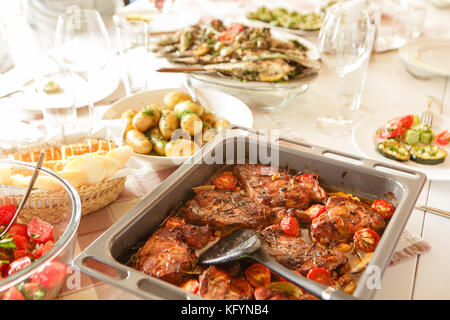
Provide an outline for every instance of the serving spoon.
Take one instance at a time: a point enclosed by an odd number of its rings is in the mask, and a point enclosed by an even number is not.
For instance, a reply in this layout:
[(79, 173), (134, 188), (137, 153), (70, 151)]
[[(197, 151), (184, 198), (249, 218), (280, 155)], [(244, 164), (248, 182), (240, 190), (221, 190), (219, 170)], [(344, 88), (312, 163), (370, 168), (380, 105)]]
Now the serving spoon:
[(271, 258), (261, 247), (260, 239), (256, 231), (249, 229), (239, 229), (224, 237), (202, 254), (199, 258), (199, 263), (206, 265), (223, 263), (245, 258), (250, 258), (264, 265), (273, 271), (314, 295), (325, 300), (358, 300), (354, 296), (338, 291), (334, 288), (330, 287), (306, 278), (289, 270)]
[(0, 238), (4, 236), (8, 231), (12, 225), (15, 221), (18, 215), (22, 209), (26, 202), (31, 192), (37, 178), (42, 165), (45, 158), (45, 154), (43, 151), (40, 155), (35, 167), (30, 181), (25, 194), (20, 204), (13, 217), (8, 225), (3, 231), (0, 236)]

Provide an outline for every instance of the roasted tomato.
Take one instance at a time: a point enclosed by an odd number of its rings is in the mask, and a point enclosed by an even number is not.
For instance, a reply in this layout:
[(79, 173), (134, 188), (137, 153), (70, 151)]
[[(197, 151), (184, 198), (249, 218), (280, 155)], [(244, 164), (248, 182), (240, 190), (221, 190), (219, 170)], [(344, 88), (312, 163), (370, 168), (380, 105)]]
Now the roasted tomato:
[(195, 294), (197, 293), (199, 288), (199, 284), (198, 280), (194, 279), (188, 279), (178, 286), (184, 290), (185, 290)]
[(285, 216), (280, 223), (281, 228), (285, 234), (292, 236), (299, 236), (301, 231), (298, 222), (296, 218), (289, 216)]
[(217, 189), (221, 189), (230, 190), (235, 188), (238, 182), (237, 178), (232, 175), (222, 175), (214, 179), (213, 183), (216, 187)]
[(448, 145), (450, 142), (450, 133), (447, 129), (436, 136), (436, 143), (440, 144), (441, 145)]
[(309, 270), (307, 277), (308, 279), (327, 285), (331, 285), (332, 283), (332, 278), (330, 273), (326, 270), (323, 268), (317, 267)]
[(248, 267), (245, 271), (245, 277), (250, 284), (255, 288), (265, 286), (270, 283), (271, 279), (270, 269), (259, 263), (255, 263)]
[(310, 218), (312, 220), (316, 219), (318, 217), (323, 213), (327, 211), (326, 206), (319, 204), (315, 204), (308, 208), (305, 212)]
[(354, 244), (356, 248), (362, 251), (367, 252), (372, 252), (376, 250), (377, 245), (380, 240), (380, 238), (376, 231), (372, 229), (368, 228), (364, 228), (359, 230), (354, 234), (353, 239)]
[(377, 199), (379, 200), (375, 200), (372, 204), (372, 208), (376, 210), (379, 213), (386, 219), (390, 219), (392, 216), (395, 210), (395, 209), (394, 205), (390, 202), (382, 199)]
[(298, 176), (297, 177), (297, 181), (303, 183), (316, 183), (318, 179), (318, 176), (314, 174), (302, 174)]
[(401, 136), (406, 133), (406, 132), (412, 125), (414, 121), (414, 115), (406, 115), (408, 116), (394, 118), (386, 123), (378, 132), (378, 136), (381, 138), (386, 139)]

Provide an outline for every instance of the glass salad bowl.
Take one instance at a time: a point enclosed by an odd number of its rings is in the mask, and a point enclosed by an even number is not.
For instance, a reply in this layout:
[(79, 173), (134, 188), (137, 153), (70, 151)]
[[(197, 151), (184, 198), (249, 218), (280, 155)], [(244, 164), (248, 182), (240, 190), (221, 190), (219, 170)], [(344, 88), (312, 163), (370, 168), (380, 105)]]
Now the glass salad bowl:
[[(81, 216), (81, 204), (79, 196), (73, 187), (63, 179), (48, 169), (42, 168), (27, 202), (14, 223), (8, 231), (0, 240), (0, 299), (7, 300), (43, 300), (54, 299), (65, 285), (72, 272), (69, 266), (72, 260), (75, 248), (77, 231)], [(35, 165), (29, 163), (11, 160), (0, 160), (0, 229), (3, 230), (9, 223), (25, 192)]]

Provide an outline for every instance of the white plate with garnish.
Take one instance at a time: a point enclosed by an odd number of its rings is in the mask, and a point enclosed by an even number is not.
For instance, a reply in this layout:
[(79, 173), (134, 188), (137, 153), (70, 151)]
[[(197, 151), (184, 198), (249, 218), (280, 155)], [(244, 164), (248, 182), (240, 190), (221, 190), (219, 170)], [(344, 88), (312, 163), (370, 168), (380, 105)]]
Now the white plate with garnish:
[[(78, 108), (83, 107), (88, 105), (88, 99), (85, 81), (77, 76), (72, 77), (67, 72), (61, 71), (56, 71), (35, 77), (20, 88), (21, 92), (16, 93), (12, 97), (16, 101), (16, 105), (23, 109), (37, 111), (41, 111), (45, 107), (66, 108), (74, 105)], [(118, 87), (120, 80), (116, 71), (111, 66), (95, 74), (93, 74), (89, 81), (89, 85), (90, 99), (95, 103), (104, 99), (114, 92)]]
[[(450, 159), (448, 156), (443, 163), (435, 165), (426, 165), (417, 163), (410, 160), (403, 162), (392, 160), (385, 157), (376, 151), (376, 146), (375, 142), (378, 141), (376, 134), (377, 130), (381, 128), (385, 123), (397, 117), (402, 117), (411, 114), (416, 114), (420, 115), (420, 113), (406, 110), (398, 110), (389, 112), (372, 114), (360, 120), (354, 128), (352, 137), (353, 143), (357, 150), (365, 157), (379, 161), (419, 171), (427, 175), (428, 179), (433, 180), (450, 181)], [(450, 130), (450, 118), (442, 115), (435, 114), (432, 127), (433, 133), (438, 134), (445, 130)], [(444, 146), (438, 145), (443, 148), (450, 154), (450, 145)]]

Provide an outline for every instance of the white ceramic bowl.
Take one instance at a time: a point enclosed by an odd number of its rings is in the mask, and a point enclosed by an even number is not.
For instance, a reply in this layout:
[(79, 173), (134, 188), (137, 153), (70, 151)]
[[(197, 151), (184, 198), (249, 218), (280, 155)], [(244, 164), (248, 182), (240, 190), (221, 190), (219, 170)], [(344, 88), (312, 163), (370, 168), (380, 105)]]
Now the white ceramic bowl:
[[(222, 92), (208, 89), (196, 89), (198, 98), (202, 103), (203, 107), (216, 114), (217, 119), (224, 119), (228, 121), (232, 124), (247, 128), (251, 128), (253, 124), (253, 115), (249, 108), (240, 100), (235, 97)], [(162, 104), (163, 98), (168, 92), (176, 90), (186, 92), (186, 90), (178, 88), (168, 88), (148, 91), (125, 97), (111, 105), (105, 112), (102, 117), (103, 120), (119, 119), (124, 111), (131, 109), (138, 111), (151, 103), (158, 104)], [(179, 165), (191, 157), (170, 157), (151, 155), (146, 155), (134, 153), (135, 157), (149, 163), (153, 166), (164, 167), (173, 167)]]

